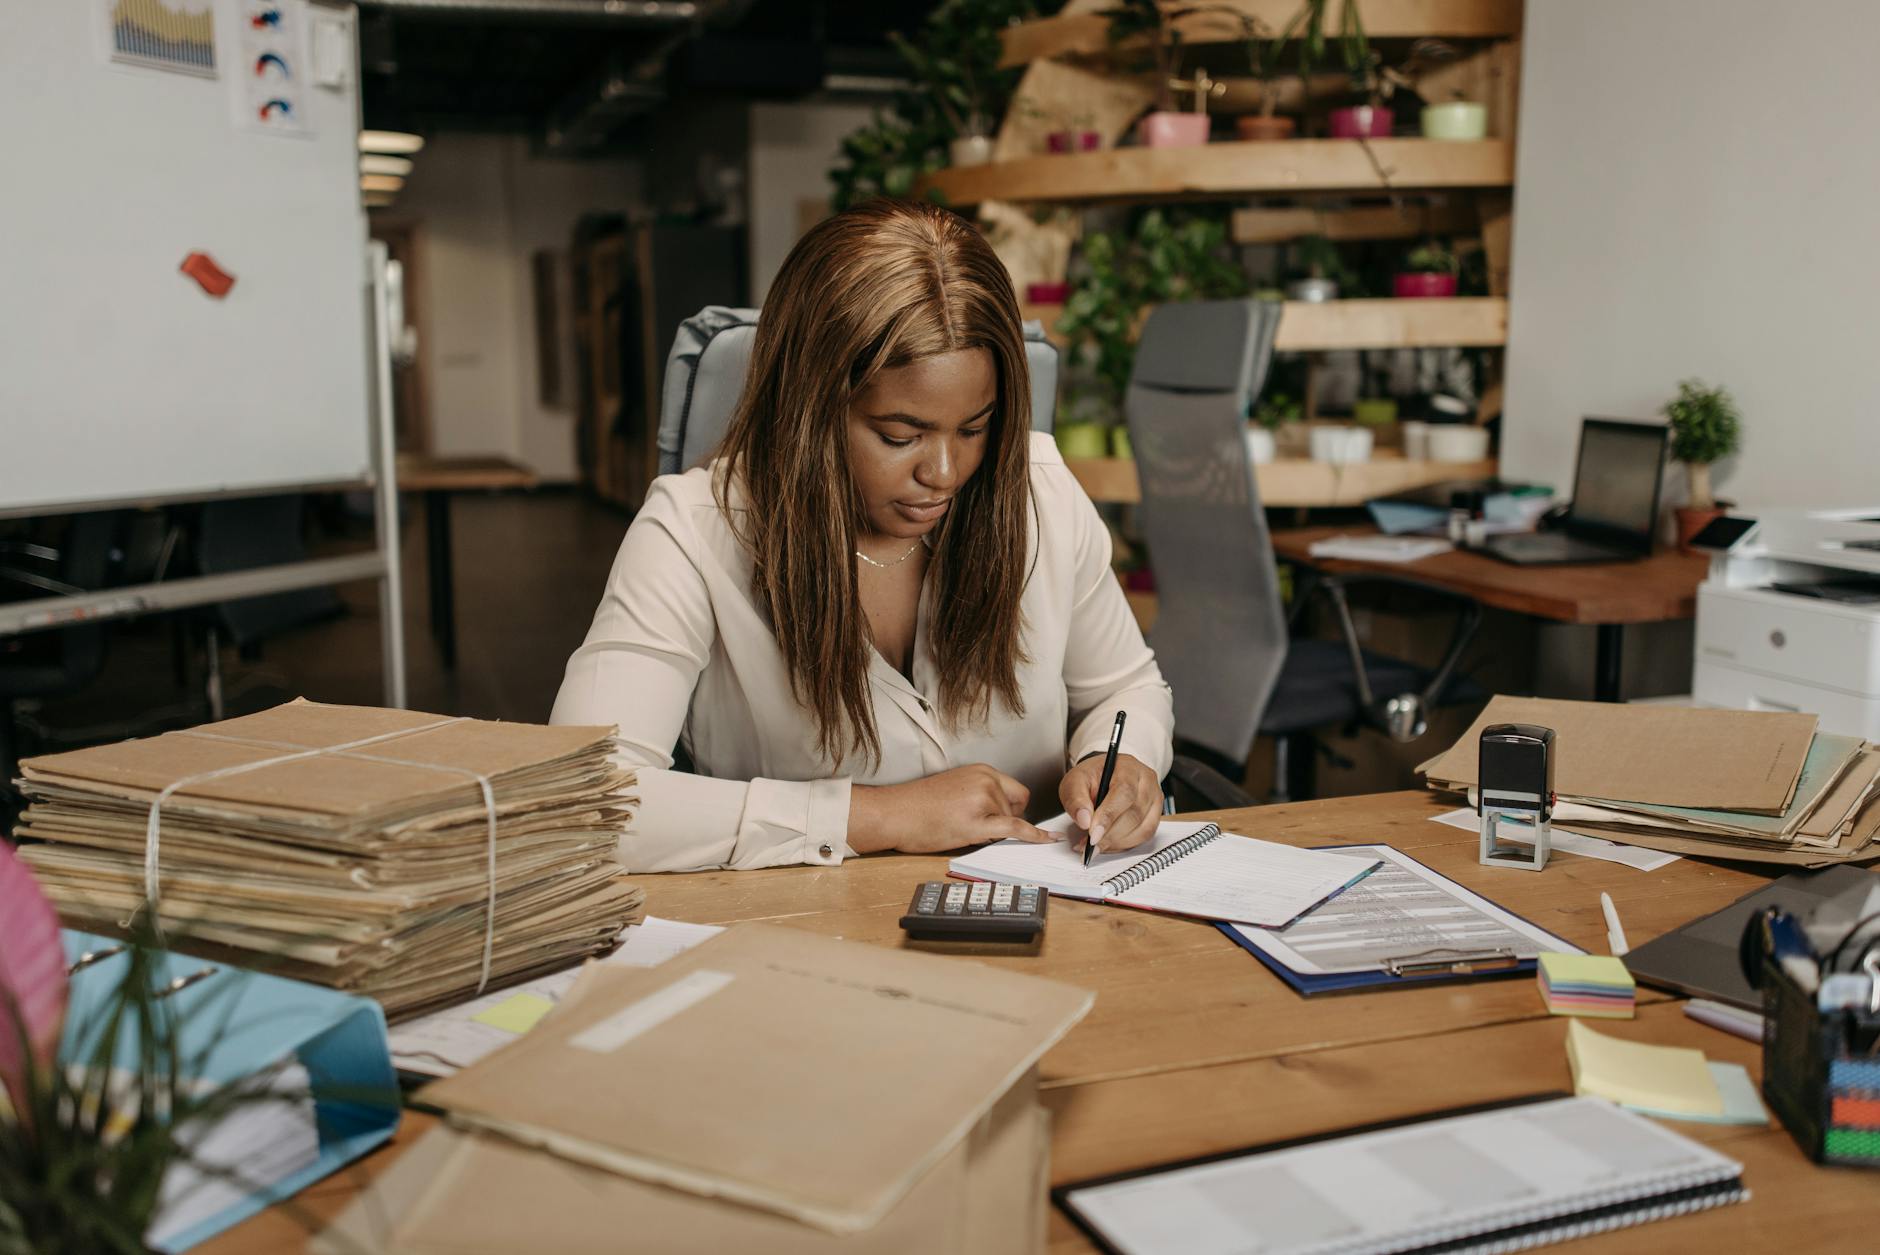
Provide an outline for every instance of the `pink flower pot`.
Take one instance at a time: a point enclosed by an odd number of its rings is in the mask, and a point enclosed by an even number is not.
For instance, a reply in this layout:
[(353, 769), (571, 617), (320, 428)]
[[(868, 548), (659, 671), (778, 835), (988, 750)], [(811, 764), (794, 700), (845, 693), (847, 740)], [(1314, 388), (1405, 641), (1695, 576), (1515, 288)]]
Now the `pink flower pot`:
[(1457, 288), (1457, 278), (1453, 273), (1419, 273), (1400, 273), (1394, 276), (1393, 283), (1394, 296), (1401, 298), (1430, 298), (1455, 296)]
[(1394, 116), (1388, 108), (1376, 106), (1356, 106), (1332, 110), (1329, 116), (1330, 134), (1335, 138), (1382, 138), (1391, 136)]
[(1033, 282), (1028, 284), (1026, 290), (1026, 303), (1038, 305), (1062, 305), (1067, 299), (1071, 288), (1068, 282), (1059, 281), (1055, 282)]
[(1137, 134), (1139, 143), (1146, 147), (1188, 147), (1205, 145), (1208, 141), (1211, 121), (1206, 114), (1168, 111), (1157, 111), (1145, 115), (1138, 124)]
[(1049, 133), (1047, 137), (1048, 150), (1052, 153), (1068, 153), (1084, 151), (1095, 151), (1101, 147), (1101, 134), (1093, 130), (1062, 130)]

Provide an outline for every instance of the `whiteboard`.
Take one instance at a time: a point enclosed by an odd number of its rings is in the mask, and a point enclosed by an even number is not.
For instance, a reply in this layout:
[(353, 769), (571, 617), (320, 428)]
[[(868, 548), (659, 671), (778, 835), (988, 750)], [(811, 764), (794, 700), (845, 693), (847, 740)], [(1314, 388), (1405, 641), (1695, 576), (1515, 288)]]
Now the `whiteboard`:
[[(283, 0), (272, 6), (300, 25), (300, 48), (311, 52), (314, 20), (344, 22), (346, 81), (341, 91), (302, 82), (298, 92), (308, 136), (262, 133), (241, 124), (234, 76), (244, 72), (241, 0), (214, 0), (217, 74), (213, 79), (113, 64), (107, 58), (106, 18), (115, 0), (5, 0), (0, 3), (0, 119), (5, 119), (0, 180), (0, 510), (184, 498), (370, 478), (365, 263), (366, 225), (357, 187), (357, 85), (351, 9)], [(237, 280), (225, 298), (212, 299), (178, 268), (193, 251), (204, 251)], [(174, 0), (176, 10), (203, 9), (203, 0)]]

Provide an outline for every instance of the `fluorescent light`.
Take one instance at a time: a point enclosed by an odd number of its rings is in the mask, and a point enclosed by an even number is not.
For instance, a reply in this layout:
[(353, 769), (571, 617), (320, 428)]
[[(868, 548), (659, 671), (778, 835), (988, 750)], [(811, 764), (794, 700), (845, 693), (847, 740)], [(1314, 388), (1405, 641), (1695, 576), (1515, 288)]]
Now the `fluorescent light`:
[(382, 174), (365, 174), (360, 177), (361, 191), (395, 193), (404, 187), (404, 179), (396, 175)]
[(410, 175), (414, 163), (408, 158), (386, 155), (366, 154), (359, 157), (359, 169), (362, 174), (373, 175), (390, 175), (402, 177)]
[(409, 155), (417, 152), (423, 148), (425, 141), (421, 136), (409, 133), (389, 131), (365, 130), (358, 134), (358, 147), (361, 152), (401, 155)]

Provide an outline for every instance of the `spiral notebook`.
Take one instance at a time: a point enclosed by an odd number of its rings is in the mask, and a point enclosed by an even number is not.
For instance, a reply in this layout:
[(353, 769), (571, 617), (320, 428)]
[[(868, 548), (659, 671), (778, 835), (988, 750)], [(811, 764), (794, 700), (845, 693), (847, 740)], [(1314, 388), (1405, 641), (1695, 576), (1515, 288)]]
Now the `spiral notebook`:
[(1598, 1098), (1565, 1098), (1529, 1100), (1264, 1147), (1058, 1188), (1052, 1197), (1101, 1248), (1124, 1255), (1222, 1255), (1254, 1251), (1267, 1255), (1361, 1255), (1372, 1252), (1493, 1252), (1522, 1250), (1745, 1200), (1741, 1164), (1671, 1130)]
[[(1049, 844), (1010, 840), (983, 847), (949, 861), (949, 874), (965, 879), (1042, 885), (1055, 895), (1111, 903), (1214, 920), (1281, 928), (1371, 872), (1380, 862), (1307, 850), (1224, 832), (1216, 824), (1164, 821), (1152, 842), (1124, 852), (1098, 853), (1085, 868), (1080, 849), (1067, 840)], [(1039, 827), (1070, 835), (1071, 820), (1063, 815)]]

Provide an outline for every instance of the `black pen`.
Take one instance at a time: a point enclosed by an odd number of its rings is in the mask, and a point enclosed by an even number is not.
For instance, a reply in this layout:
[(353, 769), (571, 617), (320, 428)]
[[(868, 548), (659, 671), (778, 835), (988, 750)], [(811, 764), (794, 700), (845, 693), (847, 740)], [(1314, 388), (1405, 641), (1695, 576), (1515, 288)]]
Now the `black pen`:
[[(1116, 716), (1096, 795), (1092, 823), (1095, 824), (1095, 809), (1100, 809), (1109, 789), (1116, 763), (1126, 719), (1126, 712), (1119, 710)], [(1083, 858), (1083, 866), (1089, 866), (1095, 846), (1094, 836), (1087, 840)]]

